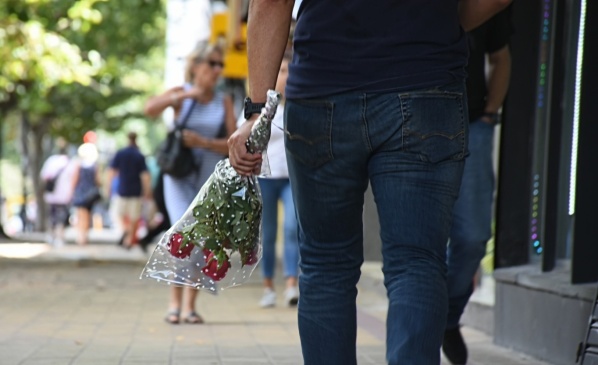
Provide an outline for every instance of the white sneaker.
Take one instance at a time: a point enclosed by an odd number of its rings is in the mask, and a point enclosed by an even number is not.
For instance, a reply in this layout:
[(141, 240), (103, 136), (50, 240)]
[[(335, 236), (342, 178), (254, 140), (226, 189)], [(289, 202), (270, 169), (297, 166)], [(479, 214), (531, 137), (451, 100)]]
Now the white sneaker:
[(65, 244), (64, 240), (59, 238), (56, 238), (53, 242), (53, 247), (56, 248), (62, 248)]
[(272, 289), (268, 288), (266, 288), (263, 295), (261, 300), (260, 301), (260, 305), (262, 308), (273, 307), (276, 305), (276, 294)]
[(299, 293), (297, 287), (290, 287), (285, 290), (285, 302), (287, 306), (296, 306), (298, 303)]

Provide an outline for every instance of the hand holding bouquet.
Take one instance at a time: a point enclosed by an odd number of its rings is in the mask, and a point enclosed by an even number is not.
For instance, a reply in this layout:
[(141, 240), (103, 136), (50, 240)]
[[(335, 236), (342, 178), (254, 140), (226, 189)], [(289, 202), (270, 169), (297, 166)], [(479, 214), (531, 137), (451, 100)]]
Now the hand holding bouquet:
[[(190, 286), (215, 292), (218, 286), (223, 289), (231, 286), (240, 285), (248, 279), (262, 255), (261, 238), (261, 224), (262, 202), (257, 176), (241, 176), (233, 168), (227, 158), (217, 164), (214, 172), (203, 186), (181, 219), (174, 224), (164, 235), (153, 252), (142, 273), (142, 277), (152, 278), (164, 282)], [(272, 121), (281, 95), (274, 91), (268, 91), (266, 106), (253, 126), (246, 145), (250, 153), (265, 153), (269, 141)]]

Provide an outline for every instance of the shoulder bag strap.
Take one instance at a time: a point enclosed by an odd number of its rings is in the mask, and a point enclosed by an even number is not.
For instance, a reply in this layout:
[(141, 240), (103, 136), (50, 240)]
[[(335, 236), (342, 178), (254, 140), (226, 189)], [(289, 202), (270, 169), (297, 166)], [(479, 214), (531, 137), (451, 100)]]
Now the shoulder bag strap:
[(194, 99), (193, 99), (191, 104), (184, 114), (182, 113), (182, 109), (178, 120), (176, 121), (175, 122), (175, 129), (181, 130), (184, 129), (193, 110), (196, 104), (196, 100)]

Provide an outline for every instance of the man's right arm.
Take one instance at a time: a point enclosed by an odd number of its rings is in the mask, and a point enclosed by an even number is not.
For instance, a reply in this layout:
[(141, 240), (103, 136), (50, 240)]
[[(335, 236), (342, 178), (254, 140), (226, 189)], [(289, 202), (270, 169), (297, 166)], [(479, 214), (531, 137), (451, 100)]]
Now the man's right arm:
[(471, 31), (488, 20), (494, 15), (508, 6), (513, 0), (459, 0), (458, 8), (460, 23), (465, 31)]
[[(247, 35), (248, 64), (249, 74), (248, 80), (249, 88), (249, 95), (254, 103), (266, 102), (266, 94), (269, 89), (274, 89), (283, 55), (288, 41), (294, 0), (251, 0), (249, 8)], [(228, 140), (230, 164), (242, 175), (248, 175), (255, 171), (261, 163), (261, 157), (257, 155), (251, 155), (246, 150), (245, 143), (250, 133), (251, 127), (257, 116), (256, 114), (249, 122), (244, 122)]]
[(266, 92), (270, 89), (274, 89), (283, 55), (287, 45), (294, 0), (251, 0), (249, 8), (249, 19), (247, 33), (247, 39), (249, 79), (249, 93), (253, 102), (266, 102)]
[(488, 92), (485, 110), (486, 113), (497, 113), (503, 104), (509, 87), (511, 68), (511, 57), (508, 45), (506, 45), (500, 49), (489, 54), (489, 68), (487, 86)]

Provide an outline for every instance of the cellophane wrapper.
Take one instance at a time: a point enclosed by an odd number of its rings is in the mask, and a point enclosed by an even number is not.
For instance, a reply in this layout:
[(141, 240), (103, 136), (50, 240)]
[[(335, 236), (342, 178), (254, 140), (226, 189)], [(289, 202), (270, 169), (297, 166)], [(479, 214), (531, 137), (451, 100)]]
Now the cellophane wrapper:
[[(234, 169), (227, 158), (217, 164), (213, 173), (202, 187), (185, 213), (162, 237), (150, 257), (141, 274), (141, 278), (148, 278), (169, 284), (188, 286), (213, 292), (242, 284), (248, 280), (262, 257), (261, 229), (262, 201), (257, 175), (241, 176)], [(249, 152), (265, 154), (270, 137), (271, 125), (280, 97), (280, 93), (270, 90), (267, 94), (267, 103), (252, 128), (251, 133), (246, 145)], [(269, 167), (263, 164), (262, 169)]]

